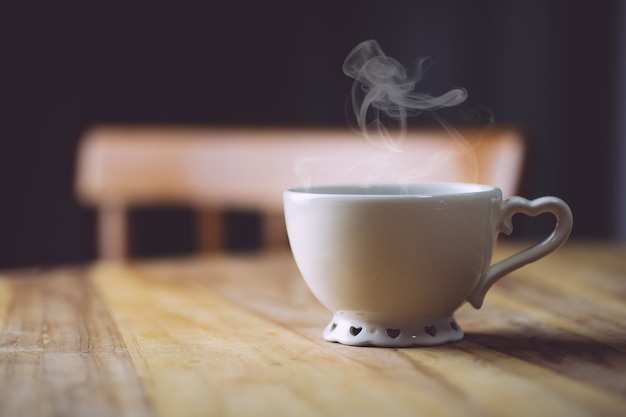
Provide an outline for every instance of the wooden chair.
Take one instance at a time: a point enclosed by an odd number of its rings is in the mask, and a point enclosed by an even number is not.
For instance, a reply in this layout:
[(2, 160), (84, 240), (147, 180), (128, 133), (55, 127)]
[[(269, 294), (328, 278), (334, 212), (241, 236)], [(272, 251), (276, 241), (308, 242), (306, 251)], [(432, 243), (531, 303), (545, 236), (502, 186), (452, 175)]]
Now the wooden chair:
[(171, 127), (157, 126), (97, 126), (86, 132), (78, 150), (76, 185), (77, 196), (84, 203), (98, 209), (99, 256), (104, 259), (123, 260), (129, 253), (128, 209), (152, 205), (186, 205), (199, 209), (199, 245), (204, 252), (221, 248), (222, 228), (219, 211), (230, 208), (257, 210), (266, 215), (263, 230), (265, 246), (287, 244), (282, 213), (282, 191), (287, 188), (309, 184), (416, 181), (459, 181), (487, 183), (500, 187), (505, 197), (514, 193), (520, 180), (525, 148), (523, 139), (517, 131), (509, 129), (463, 130), (463, 139), (438, 130), (409, 130), (399, 147), (403, 152), (388, 151), (374, 145), (348, 129)]

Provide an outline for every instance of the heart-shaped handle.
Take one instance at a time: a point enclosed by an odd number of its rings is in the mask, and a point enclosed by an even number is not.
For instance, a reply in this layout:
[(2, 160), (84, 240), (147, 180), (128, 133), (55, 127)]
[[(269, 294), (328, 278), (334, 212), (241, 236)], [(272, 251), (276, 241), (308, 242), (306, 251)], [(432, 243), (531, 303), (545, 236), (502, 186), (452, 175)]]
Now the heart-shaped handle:
[(555, 197), (543, 197), (530, 201), (520, 197), (511, 197), (501, 203), (500, 219), (498, 225), (498, 232), (508, 234), (513, 231), (512, 220), (513, 215), (519, 213), (534, 216), (544, 213), (552, 213), (556, 219), (556, 225), (550, 236), (541, 242), (488, 267), (476, 286), (467, 298), (471, 305), (477, 309), (481, 307), (488, 289), (497, 281), (514, 270), (539, 259), (557, 250), (567, 239), (571, 232), (573, 224), (573, 217), (570, 207), (562, 200)]

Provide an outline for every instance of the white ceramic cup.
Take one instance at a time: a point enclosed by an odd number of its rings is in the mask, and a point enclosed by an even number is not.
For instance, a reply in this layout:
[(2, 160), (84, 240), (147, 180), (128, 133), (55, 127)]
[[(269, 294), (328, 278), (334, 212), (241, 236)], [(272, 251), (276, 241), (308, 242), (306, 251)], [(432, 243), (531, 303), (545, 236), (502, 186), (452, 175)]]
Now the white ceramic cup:
[[(499, 188), (485, 185), (458, 183), (418, 183), (405, 185), (329, 186), (290, 189), (284, 192), (285, 218), (291, 249), (302, 276), (313, 293), (335, 315), (324, 331), (324, 339), (351, 345), (396, 346), (441, 344), (462, 339), (463, 333), (452, 314), (466, 301), (480, 309), (487, 290), (501, 277), (556, 250), (567, 240), (572, 228), (572, 213), (566, 203), (555, 197), (543, 197), (530, 201), (516, 196), (503, 201)], [(547, 212), (554, 215), (557, 221), (554, 231), (544, 241), (491, 266), (491, 257), (498, 233), (510, 234), (512, 230), (511, 217), (518, 212), (532, 216)]]

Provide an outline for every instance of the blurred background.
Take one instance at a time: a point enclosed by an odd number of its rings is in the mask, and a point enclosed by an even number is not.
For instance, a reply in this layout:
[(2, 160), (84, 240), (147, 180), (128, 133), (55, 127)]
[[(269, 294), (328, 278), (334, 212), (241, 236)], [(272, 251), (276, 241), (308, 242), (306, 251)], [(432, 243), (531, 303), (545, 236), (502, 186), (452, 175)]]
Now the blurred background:
[[(351, 82), (340, 70), (344, 57), (358, 42), (376, 38), (387, 54), (408, 65), (418, 57), (432, 56), (430, 67), (419, 90), (439, 94), (457, 86), (466, 88), (470, 97), (463, 108), (491, 109), (496, 124), (519, 127), (529, 142), (528, 157), (520, 194), (530, 199), (544, 195), (558, 195), (571, 205), (575, 218), (573, 239), (626, 239), (626, 227), (626, 107), (626, 4), (618, 1), (444, 1), (398, 0), (391, 2), (360, 0), (298, 2), (283, 0), (268, 2), (226, 2), (151, 0), (64, 1), (48, 2), (3, 2), (0, 11), (0, 268), (51, 265), (85, 261), (95, 258), (95, 218), (93, 210), (78, 205), (74, 193), (75, 152), (81, 134), (92, 125), (102, 123), (145, 123), (241, 126), (346, 126), (345, 103)], [(137, 244), (140, 255), (193, 252), (191, 212), (170, 209), (136, 213), (134, 225), (144, 237)], [(228, 220), (234, 226), (232, 247), (246, 247), (246, 230), (256, 222), (254, 216), (235, 212)], [(541, 225), (524, 222), (517, 233), (523, 238), (542, 234)]]

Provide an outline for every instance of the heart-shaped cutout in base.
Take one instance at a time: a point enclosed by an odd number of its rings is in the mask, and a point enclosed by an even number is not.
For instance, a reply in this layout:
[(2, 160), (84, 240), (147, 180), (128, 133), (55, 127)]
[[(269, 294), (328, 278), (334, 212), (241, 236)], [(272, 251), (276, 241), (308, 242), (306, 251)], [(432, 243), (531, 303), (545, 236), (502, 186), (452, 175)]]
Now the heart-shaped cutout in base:
[(426, 346), (437, 345), (462, 340), (463, 332), (453, 317), (449, 316), (438, 319), (431, 319), (409, 323), (370, 323), (348, 319), (343, 312), (335, 315), (324, 331), (324, 340), (355, 346), (374, 346), (389, 347)]

